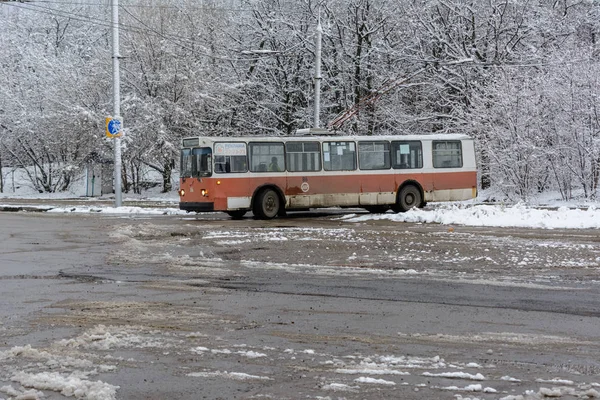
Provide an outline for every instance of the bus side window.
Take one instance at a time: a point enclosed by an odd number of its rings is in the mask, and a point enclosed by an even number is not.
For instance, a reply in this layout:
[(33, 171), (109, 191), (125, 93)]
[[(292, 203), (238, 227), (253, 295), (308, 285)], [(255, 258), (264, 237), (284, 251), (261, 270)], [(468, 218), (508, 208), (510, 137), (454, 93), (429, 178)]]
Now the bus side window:
[[(249, 169), (253, 172), (264, 172), (268, 171), (270, 165), (273, 172), (281, 171), (285, 171), (284, 146), (283, 142), (266, 142), (260, 143), (256, 142), (252, 142), (248, 144), (249, 152)], [(278, 167), (275, 169), (275, 165)]]
[(215, 172), (220, 173), (244, 173), (248, 171), (247, 166), (247, 148), (245, 143), (241, 142), (216, 142), (214, 146), (216, 154), (214, 158), (214, 164)]
[(354, 142), (323, 142), (323, 158), (324, 170), (329, 171), (356, 170), (356, 146)]
[(394, 141), (391, 143), (392, 165), (393, 169), (415, 169), (423, 167), (423, 162), (422, 145), (420, 141)]
[(286, 145), (286, 149), (287, 167), (289, 171), (294, 172), (317, 171), (321, 171), (321, 162), (320, 147), (318, 142), (288, 142)]
[(460, 141), (433, 141), (432, 155), (433, 157), (433, 164), (434, 168), (461, 168), (463, 164), (462, 159), (462, 149)]
[(390, 160), (390, 143), (386, 141), (362, 141), (358, 143), (359, 155), (359, 168), (362, 170), (377, 170), (388, 169), (391, 167)]

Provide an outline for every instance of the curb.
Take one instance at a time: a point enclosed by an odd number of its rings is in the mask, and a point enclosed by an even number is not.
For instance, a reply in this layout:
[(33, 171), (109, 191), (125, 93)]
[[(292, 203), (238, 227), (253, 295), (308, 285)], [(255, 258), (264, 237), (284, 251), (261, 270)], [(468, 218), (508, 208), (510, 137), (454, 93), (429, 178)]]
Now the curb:
[(54, 207), (46, 207), (24, 206), (20, 206), (14, 205), (16, 206), (8, 205), (3, 205), (1, 206), (0, 207), (0, 212), (19, 212), (23, 211), (30, 212), (46, 212), (52, 209)]

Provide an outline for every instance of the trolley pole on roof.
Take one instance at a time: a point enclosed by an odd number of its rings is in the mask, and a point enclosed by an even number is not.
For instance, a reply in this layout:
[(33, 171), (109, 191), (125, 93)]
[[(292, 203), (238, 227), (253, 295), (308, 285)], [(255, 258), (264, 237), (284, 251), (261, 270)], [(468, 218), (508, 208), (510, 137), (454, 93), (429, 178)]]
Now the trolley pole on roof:
[(314, 88), (315, 92), (314, 96), (314, 111), (313, 128), (320, 128), (320, 102), (321, 82), (322, 78), (321, 73), (321, 52), (322, 32), (323, 32), (320, 20), (320, 16), (319, 19), (316, 31), (316, 48), (315, 55), (316, 59), (315, 62), (316, 66), (315, 69), (315, 78)]
[[(112, 0), (112, 47), (113, 53), (112, 57), (113, 73), (113, 102), (114, 112), (113, 118), (120, 121), (120, 95), (119, 46), (119, 27), (118, 4), (118, 0)], [(119, 134), (114, 139), (114, 179), (115, 201), (115, 207), (121, 207), (122, 203), (121, 172), (121, 139)]]

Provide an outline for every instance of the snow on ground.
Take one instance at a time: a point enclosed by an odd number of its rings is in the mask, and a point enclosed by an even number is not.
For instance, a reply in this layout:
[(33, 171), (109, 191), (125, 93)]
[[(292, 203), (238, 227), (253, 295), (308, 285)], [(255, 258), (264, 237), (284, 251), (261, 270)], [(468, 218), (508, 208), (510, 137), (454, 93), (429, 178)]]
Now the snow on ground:
[[(519, 376), (513, 377), (504, 374), (492, 365), (482, 365), (481, 361), (447, 362), (438, 356), (432, 357), (412, 355), (369, 355), (317, 354), (311, 349), (246, 348), (247, 345), (230, 343), (228, 347), (243, 347), (233, 351), (226, 347), (208, 346), (209, 336), (201, 331), (168, 341), (158, 332), (141, 332), (136, 329), (99, 325), (75, 337), (59, 340), (48, 350), (35, 349), (25, 344), (0, 353), (0, 366), (11, 372), (7, 376), (18, 388), (7, 385), (0, 387), (0, 393), (16, 398), (35, 399), (45, 396), (40, 390), (58, 393), (75, 398), (98, 399), (115, 399), (119, 387), (100, 381), (94, 381), (91, 377), (99, 373), (118, 373), (120, 366), (117, 357), (112, 358), (116, 365), (108, 365), (90, 354), (111, 352), (116, 355), (121, 348), (145, 350), (168, 348), (208, 358), (258, 360), (287, 357), (292, 364), (302, 358), (307, 363), (317, 363), (330, 374), (321, 387), (325, 391), (356, 392), (365, 387), (380, 385), (382, 388), (409, 384), (403, 379), (410, 379), (415, 390), (422, 387), (457, 392), (454, 397), (464, 399), (460, 394), (465, 392), (496, 393), (496, 389), (487, 386), (509, 381), (521, 394), (511, 395), (505, 392), (501, 395), (504, 400), (569, 396), (600, 397), (597, 383), (582, 383), (559, 377), (540, 377), (532, 381)], [(552, 209), (535, 208), (522, 204), (509, 206), (457, 203), (435, 205), (424, 210), (412, 210), (403, 214), (349, 214), (340, 218), (349, 228), (328, 229), (302, 229), (303, 240), (320, 240), (322, 235), (333, 235), (351, 241), (361, 240), (353, 235), (350, 223), (361, 223), (365, 221), (387, 220), (400, 223), (404, 222), (497, 227), (520, 227), (554, 229), (600, 229), (600, 210), (593, 206), (575, 209), (564, 206)], [(62, 213), (139, 214), (181, 215), (186, 213), (175, 208), (94, 206), (55, 207), (49, 212)], [(269, 238), (282, 241), (294, 240), (295, 230), (287, 229), (285, 233), (273, 236), (271, 231), (266, 232), (255, 231), (252, 238), (235, 231), (221, 232), (208, 232), (202, 239), (212, 239), (224, 245), (242, 243)], [(275, 379), (267, 374), (256, 375), (241, 371), (200, 370), (186, 374), (192, 379), (218, 379), (269, 381)], [(325, 265), (262, 263), (261, 268), (313, 269), (328, 270)], [(519, 336), (509, 336), (517, 343), (543, 339), (550, 343), (560, 342), (561, 338)], [(469, 338), (479, 342), (494, 341), (497, 335), (492, 333)], [(186, 267), (185, 259), (169, 255), (169, 260), (180, 267)], [(439, 342), (461, 340), (450, 335), (438, 335)], [(249, 260), (240, 262), (248, 268), (259, 268), (256, 262)], [(222, 260), (214, 258), (203, 262), (221, 267)], [(207, 346), (191, 346), (187, 341), (197, 339)], [(61, 197), (45, 195), (30, 198), (54, 200)], [(164, 201), (165, 197), (152, 199), (139, 197), (139, 201)], [(147, 232), (137, 232), (138, 236), (153, 235), (149, 226)], [(78, 352), (88, 351), (89, 358), (83, 358)], [(417, 274), (412, 269), (397, 274)], [(455, 385), (448, 386), (447, 379), (457, 381)], [(346, 268), (345, 273), (353, 272), (353, 268)], [(503, 341), (513, 342), (503, 336)], [(136, 360), (127, 360), (135, 365)], [(485, 368), (485, 375), (479, 372)]]
[[(163, 332), (144, 329), (136, 326), (111, 326), (97, 325), (72, 338), (59, 340), (43, 350), (28, 345), (12, 348), (0, 353), (0, 366), (4, 376), (11, 384), (0, 387), (0, 393), (15, 399), (44, 399), (50, 391), (70, 398), (93, 400), (113, 400), (118, 398), (119, 387), (110, 383), (110, 374), (116, 374), (125, 366), (142, 368), (145, 362), (130, 358), (126, 360), (118, 356), (123, 349), (139, 349), (142, 353), (163, 349), (167, 343), (174, 354), (183, 357), (187, 354), (201, 355), (205, 365), (222, 365), (221, 369), (191, 368), (184, 374), (191, 379), (197, 379), (200, 385), (208, 379), (255, 382), (276, 382), (279, 378), (276, 371), (264, 366), (276, 359), (314, 371), (319, 371), (316, 378), (322, 382), (316, 386), (325, 392), (366, 393), (376, 387), (378, 391), (391, 390), (399, 386), (411, 386), (415, 392), (421, 390), (454, 392), (454, 398), (466, 400), (460, 393), (497, 394), (506, 400), (542, 399), (549, 397), (574, 396), (578, 398), (597, 398), (600, 394), (596, 389), (600, 387), (598, 383), (575, 381), (558, 376), (548, 376), (522, 380), (504, 375), (497, 364), (472, 359), (446, 360), (438, 355), (434, 356), (399, 354), (321, 353), (298, 343), (297, 348), (254, 346), (241, 342), (231, 341), (200, 332), (179, 334), (173, 332), (167, 339)], [(107, 382), (91, 379), (102, 371), (101, 364), (108, 358), (116, 364), (104, 370)], [(264, 372), (257, 374), (243, 369), (257, 367), (264, 368)], [(510, 382), (510, 395), (505, 384), (502, 389), (496, 389), (501, 382)], [(258, 363), (239, 361), (247, 358), (266, 361)], [(234, 370), (224, 370), (228, 365)]]
[[(364, 214), (354, 213), (342, 216), (340, 220), (351, 223), (382, 220), (395, 222), (424, 223), (489, 227), (513, 227), (551, 229), (600, 229), (600, 207), (595, 204), (589, 204), (583, 207), (564, 205), (557, 207), (547, 207), (533, 206), (522, 203), (511, 205), (503, 205), (480, 204), (469, 202), (433, 203), (427, 209), (414, 209), (404, 213)], [(57, 204), (56, 200), (75, 199), (67, 194), (31, 194), (19, 196), (12, 196), (8, 193), (0, 194), (0, 198), (10, 198), (14, 207), (14, 199), (32, 200), (40, 201), (47, 200), (48, 205), (37, 206), (43, 210), (54, 213), (95, 213), (106, 214), (191, 215), (197, 214), (183, 211), (176, 207), (178, 199), (176, 191), (164, 194), (151, 192), (144, 195), (124, 195), (124, 201), (140, 203), (140, 206), (129, 206), (115, 207), (108, 205), (85, 205), (86, 202), (93, 202), (98, 198), (75, 198), (81, 201), (82, 205), (66, 206)], [(286, 237), (272, 237), (268, 240), (286, 240)], [(152, 207), (146, 206), (141, 203), (154, 203)], [(227, 237), (223, 244), (233, 238)], [(162, 204), (167, 207), (156, 208)], [(107, 197), (100, 200), (112, 200)], [(238, 244), (234, 240), (231, 244)], [(1, 200), (0, 207), (4, 206)]]
[(116, 214), (134, 214), (157, 215), (184, 215), (189, 214), (185, 211), (174, 208), (155, 208), (131, 206), (114, 207), (106, 206), (78, 206), (74, 207), (56, 207), (48, 210), (49, 213), (93, 213)]
[(396, 214), (392, 213), (359, 215), (353, 214), (340, 218), (348, 222), (360, 222), (376, 220), (387, 220), (397, 222), (426, 223), (434, 223), (448, 225), (484, 226), (493, 227), (513, 227), (555, 229), (561, 228), (568, 229), (600, 229), (600, 210), (592, 205), (588, 207), (579, 209), (573, 209), (563, 206), (555, 209), (541, 208), (534, 208), (521, 203), (511, 206), (495, 205), (447, 204), (442, 204), (432, 209), (414, 209), (404, 213)]

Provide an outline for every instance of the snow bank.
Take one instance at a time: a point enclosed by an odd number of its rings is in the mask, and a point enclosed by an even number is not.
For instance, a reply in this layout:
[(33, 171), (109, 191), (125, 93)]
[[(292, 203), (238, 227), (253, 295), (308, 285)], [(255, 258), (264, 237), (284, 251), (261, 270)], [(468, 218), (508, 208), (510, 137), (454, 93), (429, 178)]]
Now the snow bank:
[(185, 215), (189, 212), (174, 208), (160, 208), (138, 207), (130, 206), (114, 207), (92, 206), (94, 207), (82, 206), (78, 206), (74, 207), (58, 207), (48, 210), (49, 213), (92, 213), (115, 214), (139, 214), (162, 215)]
[(359, 222), (375, 220), (388, 220), (398, 222), (427, 223), (435, 223), (447, 225), (485, 226), (494, 227), (520, 227), (554, 229), (600, 229), (600, 210), (592, 206), (586, 209), (572, 209), (565, 207), (560, 207), (556, 209), (545, 209), (533, 208), (520, 204), (508, 207), (495, 205), (476, 205), (472, 206), (458, 205), (444, 205), (432, 210), (413, 209), (405, 213), (393, 214), (395, 213), (344, 216), (342, 219), (349, 222)]

